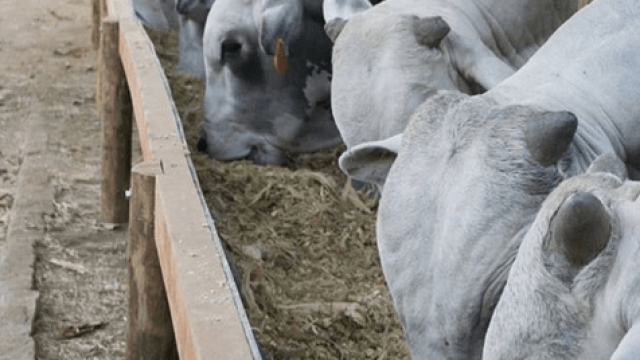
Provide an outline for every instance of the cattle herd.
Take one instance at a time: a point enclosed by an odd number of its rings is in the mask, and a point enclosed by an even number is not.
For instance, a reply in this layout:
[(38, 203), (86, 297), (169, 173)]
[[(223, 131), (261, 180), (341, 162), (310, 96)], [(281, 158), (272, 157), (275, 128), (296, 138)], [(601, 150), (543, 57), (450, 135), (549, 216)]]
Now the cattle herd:
[(376, 4), (363, 0), (133, 0), (137, 15), (148, 27), (180, 27), (180, 70), (205, 81), (204, 116), (198, 148), (218, 160), (250, 159), (257, 164), (282, 165), (287, 154), (319, 151), (343, 143), (348, 147), (339, 159), (340, 167), (350, 178), (376, 185), (380, 193), (376, 234), (383, 271), (414, 359), (640, 359), (640, 186), (640, 126), (640, 2), (633, 0), (596, 0), (587, 6), (578, 0), (389, 0)]

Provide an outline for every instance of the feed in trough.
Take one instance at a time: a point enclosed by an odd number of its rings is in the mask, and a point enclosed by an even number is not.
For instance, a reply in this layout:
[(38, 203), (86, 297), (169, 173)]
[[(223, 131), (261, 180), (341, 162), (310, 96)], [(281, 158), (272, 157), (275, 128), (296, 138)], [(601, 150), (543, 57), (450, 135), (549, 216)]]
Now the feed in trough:
[(174, 74), (177, 58), (177, 42), (175, 34), (148, 30), (169, 80), (176, 105), (184, 124), (193, 161), (197, 171), (202, 189), (216, 222), (218, 232), (242, 278), (241, 291), (245, 308), (259, 343), (269, 359), (408, 359), (409, 353), (380, 268), (375, 238), (375, 202), (346, 185), (347, 179), (337, 166), (338, 149), (289, 159), (287, 167), (257, 166), (248, 161), (218, 162), (197, 151), (198, 126), (202, 119), (201, 104), (204, 88), (201, 82)]

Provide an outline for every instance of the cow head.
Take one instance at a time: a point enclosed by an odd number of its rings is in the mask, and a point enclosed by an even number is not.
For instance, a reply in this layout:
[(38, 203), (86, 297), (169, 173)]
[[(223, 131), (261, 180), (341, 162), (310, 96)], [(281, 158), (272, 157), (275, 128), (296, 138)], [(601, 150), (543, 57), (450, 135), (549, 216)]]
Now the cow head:
[(448, 39), (455, 30), (441, 16), (423, 16), (409, 15), (391, 2), (372, 6), (365, 0), (347, 2), (335, 0), (325, 2), (325, 30), (335, 43), (332, 60), (333, 72), (331, 102), (336, 122), (348, 148), (365, 141), (380, 139), (402, 132), (414, 110), (427, 98), (435, 94), (436, 90), (457, 90), (473, 94), (475, 89), (455, 68)]
[(568, 179), (550, 194), (543, 204), (532, 226), (525, 236), (488, 330), (483, 358), (489, 360), (524, 359), (613, 359), (636, 358), (639, 349), (638, 298), (639, 267), (637, 261), (637, 240), (640, 233), (640, 183), (626, 180), (625, 165), (611, 153), (597, 159), (585, 174)]
[(302, 0), (289, 1), (281, 0), (216, 0), (207, 21), (204, 38), (204, 48), (206, 63), (206, 87), (204, 103), (205, 119), (203, 123), (199, 149), (220, 160), (232, 160), (248, 158), (259, 164), (280, 164), (286, 153), (312, 152), (339, 144), (341, 139), (332, 117), (329, 103), (331, 43), (324, 32), (320, 13), (315, 15)]
[(402, 136), (400, 150), (396, 154), (397, 139), (353, 147), (340, 158), (340, 166), (352, 178), (385, 185), (378, 212), (377, 235), (382, 266), (414, 358), (425, 359), (479, 359), (482, 353), (484, 335), (522, 237), (544, 199), (563, 179), (571, 164), (572, 142), (577, 123), (575, 116), (567, 112), (550, 112), (525, 106), (500, 107), (480, 96), (472, 97), (456, 92), (442, 92), (420, 105)]

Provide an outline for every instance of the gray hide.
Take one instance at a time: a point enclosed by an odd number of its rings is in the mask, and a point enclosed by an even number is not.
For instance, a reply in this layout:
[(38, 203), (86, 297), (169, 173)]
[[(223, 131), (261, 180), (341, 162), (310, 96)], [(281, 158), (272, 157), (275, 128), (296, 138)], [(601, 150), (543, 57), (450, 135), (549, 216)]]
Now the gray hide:
[(640, 241), (640, 182), (625, 181), (624, 164), (608, 156), (597, 160), (587, 173), (565, 181), (549, 195), (524, 239), (512, 268), (502, 296), (497, 306), (487, 333), (483, 360), (549, 359), (560, 360), (640, 360)]
[(204, 102), (205, 119), (202, 125), (199, 149), (220, 160), (250, 159), (258, 164), (281, 164), (287, 153), (311, 152), (338, 145), (341, 140), (331, 114), (329, 100), (331, 43), (324, 32), (321, 1), (283, 0), (217, 0), (212, 7), (205, 30), (204, 47), (206, 62), (206, 90)]
[(178, 73), (204, 80), (205, 75), (203, 50), (202, 46), (203, 36), (203, 31), (208, 13), (215, 0), (133, 0), (134, 10), (138, 18), (144, 25), (153, 29), (162, 31), (177, 30), (179, 38), (179, 61), (176, 69)]
[[(584, 172), (599, 154), (614, 153), (630, 168), (638, 168), (640, 153), (640, 46), (640, 3), (634, 0), (597, 0), (567, 21), (517, 73), (485, 94), (470, 96), (454, 91), (442, 91), (419, 107), (404, 133), (393, 139), (355, 147), (341, 158), (341, 165), (348, 175), (371, 181), (387, 178), (378, 211), (377, 236), (382, 267), (415, 359), (480, 359), (484, 335), (521, 241), (547, 195), (564, 179)], [(402, 137), (398, 154), (387, 143), (397, 144)]]
[(203, 35), (207, 17), (210, 10), (215, 0), (176, 0), (176, 7), (178, 14), (180, 26), (179, 31), (179, 61), (176, 69), (178, 73), (191, 76), (201, 80), (205, 80), (205, 71), (203, 47)]
[(175, 0), (132, 0), (134, 11), (138, 19), (145, 25), (156, 30), (166, 31), (178, 28), (178, 15), (175, 8), (176, 6)]
[(365, 0), (326, 0), (324, 5), (327, 32), (336, 38), (333, 54), (332, 107), (337, 126), (348, 148), (367, 141), (379, 140), (402, 132), (417, 106), (438, 90), (456, 90), (469, 94), (474, 94), (491, 88), (512, 74), (525, 63), (556, 29), (578, 9), (578, 0), (389, 0), (373, 7)]

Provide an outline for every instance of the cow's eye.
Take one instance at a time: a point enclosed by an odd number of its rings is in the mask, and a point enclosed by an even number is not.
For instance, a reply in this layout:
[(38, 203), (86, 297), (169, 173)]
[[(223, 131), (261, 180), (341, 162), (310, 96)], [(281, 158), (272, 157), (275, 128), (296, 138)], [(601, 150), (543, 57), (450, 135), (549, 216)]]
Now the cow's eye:
[(238, 57), (241, 52), (242, 48), (242, 44), (237, 41), (233, 39), (227, 39), (222, 42), (221, 47), (221, 58), (223, 62), (226, 61), (231, 60)]

